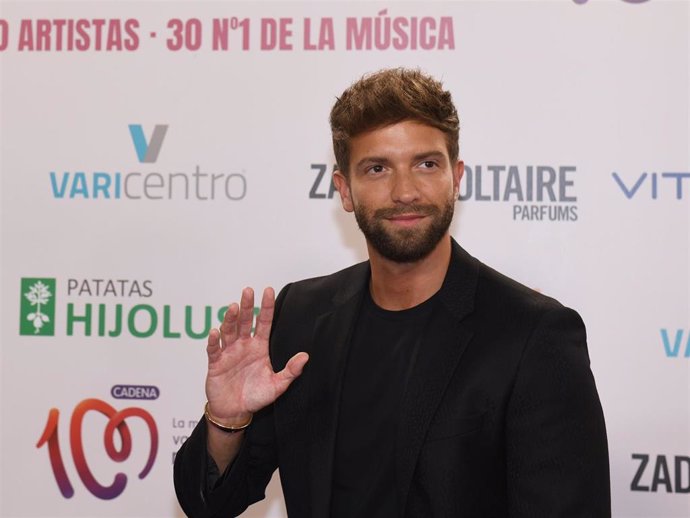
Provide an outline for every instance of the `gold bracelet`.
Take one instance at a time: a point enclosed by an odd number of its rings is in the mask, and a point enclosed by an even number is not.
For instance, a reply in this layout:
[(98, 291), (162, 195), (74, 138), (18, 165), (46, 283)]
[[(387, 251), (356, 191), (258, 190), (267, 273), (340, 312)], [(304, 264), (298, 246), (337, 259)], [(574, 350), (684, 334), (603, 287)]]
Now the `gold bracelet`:
[(207, 421), (219, 429), (227, 433), (236, 433), (245, 430), (251, 423), (253, 419), (253, 414), (250, 415), (248, 422), (239, 427), (229, 427), (222, 424), (214, 420), (211, 416), (208, 409), (208, 400), (205, 405), (204, 412), (205, 417)]

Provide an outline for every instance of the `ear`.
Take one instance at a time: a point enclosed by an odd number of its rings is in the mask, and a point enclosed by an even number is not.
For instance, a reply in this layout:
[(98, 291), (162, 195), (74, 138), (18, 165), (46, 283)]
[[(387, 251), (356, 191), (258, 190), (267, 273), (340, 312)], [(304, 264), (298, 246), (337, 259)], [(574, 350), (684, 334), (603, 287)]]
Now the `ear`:
[(333, 182), (340, 195), (342, 205), (344, 210), (348, 212), (353, 212), (354, 208), (348, 178), (339, 170), (335, 170), (333, 173)]
[(459, 195), (460, 183), (464, 173), (464, 161), (458, 160), (454, 167), (453, 174), (453, 182), (454, 196), (457, 201)]

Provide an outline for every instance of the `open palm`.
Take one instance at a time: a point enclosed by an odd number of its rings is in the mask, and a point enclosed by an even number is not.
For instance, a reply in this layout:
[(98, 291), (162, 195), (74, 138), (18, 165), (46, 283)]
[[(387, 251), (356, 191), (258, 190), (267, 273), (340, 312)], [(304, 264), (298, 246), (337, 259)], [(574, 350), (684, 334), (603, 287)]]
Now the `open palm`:
[(251, 414), (272, 403), (287, 389), (292, 381), (299, 376), (308, 359), (307, 353), (301, 352), (291, 358), (283, 370), (277, 373), (273, 370), (269, 356), (269, 339), (275, 304), (275, 295), (272, 288), (266, 288), (263, 293), (260, 312), (257, 318), (255, 334), (251, 333), (253, 318), (254, 294), (252, 288), (245, 288), (242, 293), (240, 304), (234, 303), (229, 306), (219, 330), (213, 329), (209, 335), (207, 348), (208, 362), (208, 370), (206, 382), (206, 392), (210, 413), (215, 418), (230, 425), (246, 422)]

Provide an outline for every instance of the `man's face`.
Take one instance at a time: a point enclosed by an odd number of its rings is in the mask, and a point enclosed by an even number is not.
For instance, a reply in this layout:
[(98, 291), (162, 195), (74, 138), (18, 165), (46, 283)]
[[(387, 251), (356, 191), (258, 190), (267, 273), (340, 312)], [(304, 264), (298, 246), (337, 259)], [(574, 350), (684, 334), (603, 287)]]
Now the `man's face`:
[(433, 127), (414, 121), (405, 121), (359, 134), (350, 141), (350, 170), (347, 178), (338, 171), (333, 176), (345, 210), (355, 213), (356, 219), (368, 242), (370, 250), (389, 260), (400, 263), (415, 262), (429, 255), (448, 232), (463, 170), (463, 163), (450, 164), (444, 133)]

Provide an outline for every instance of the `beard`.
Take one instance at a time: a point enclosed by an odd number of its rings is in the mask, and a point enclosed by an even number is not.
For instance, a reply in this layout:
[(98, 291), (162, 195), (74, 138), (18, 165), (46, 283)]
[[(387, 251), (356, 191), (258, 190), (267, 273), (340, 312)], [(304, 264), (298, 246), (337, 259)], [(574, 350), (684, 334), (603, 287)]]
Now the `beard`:
[[(373, 212), (362, 206), (355, 206), (354, 211), (356, 220), (365, 237), (371, 246), (382, 256), (396, 263), (410, 263), (418, 261), (428, 256), (434, 249), (448, 230), (454, 213), (455, 198), (451, 196), (442, 206), (417, 204), (408, 206), (378, 209)], [(384, 219), (405, 214), (417, 214), (427, 216), (430, 220), (430, 224), (425, 228), (411, 228), (387, 229), (383, 223)]]

